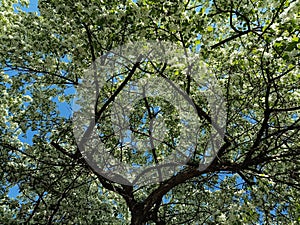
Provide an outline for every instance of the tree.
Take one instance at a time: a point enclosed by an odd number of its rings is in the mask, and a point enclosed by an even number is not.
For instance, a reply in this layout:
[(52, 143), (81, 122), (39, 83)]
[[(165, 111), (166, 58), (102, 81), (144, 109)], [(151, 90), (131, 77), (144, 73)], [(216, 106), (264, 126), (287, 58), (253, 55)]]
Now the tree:
[[(1, 165), (1, 222), (5, 224), (133, 224), (296, 224), (300, 222), (299, 185), (300, 158), (299, 121), (300, 81), (299, 64), (299, 19), (300, 1), (286, 0), (193, 1), (160, 1), (145, 0), (131, 1), (81, 0), (77, 1), (45, 0), (38, 1), (40, 14), (14, 10), (13, 0), (2, 0), (0, 20), (1, 108), (0, 153)], [(121, 93), (130, 83), (141, 79), (164, 78), (185, 92), (194, 105), (201, 130), (197, 137), (196, 147), (185, 166), (181, 166), (168, 178), (147, 185), (117, 182), (105, 176), (89, 163), (73, 131), (82, 128), (74, 126), (74, 118), (86, 110), (83, 106), (77, 108), (74, 114), (65, 115), (61, 108), (65, 103), (71, 104), (75, 90), (79, 87), (89, 67), (95, 74), (93, 84), (105, 75), (108, 81), (101, 86), (92, 109), (99, 113), (94, 124), (106, 149), (114, 158), (127, 163), (158, 165), (164, 161), (176, 146), (182, 125), (177, 107), (162, 98), (144, 96), (133, 104), (134, 109), (128, 116), (131, 130), (137, 139), (137, 143), (149, 149), (145, 154), (135, 151), (132, 145), (124, 146), (116, 136), (113, 128), (113, 102), (122, 97)], [(210, 130), (216, 129), (212, 115), (212, 104), (200, 94), (206, 89), (193, 80), (193, 69), (205, 64), (222, 89), (226, 104), (226, 121), (225, 132), (215, 157), (207, 165), (202, 161)], [(168, 60), (156, 61), (143, 55), (117, 68), (117, 73), (98, 73), (99, 65), (104, 65), (110, 57), (109, 53), (121, 46), (148, 40), (158, 43), (167, 42), (184, 50), (175, 62), (185, 62), (174, 67)], [(150, 147), (155, 118), (163, 118), (167, 135), (156, 147)], [(17, 185), (20, 193), (17, 199), (8, 197), (9, 188)], [(19, 3), (26, 6), (25, 0)]]

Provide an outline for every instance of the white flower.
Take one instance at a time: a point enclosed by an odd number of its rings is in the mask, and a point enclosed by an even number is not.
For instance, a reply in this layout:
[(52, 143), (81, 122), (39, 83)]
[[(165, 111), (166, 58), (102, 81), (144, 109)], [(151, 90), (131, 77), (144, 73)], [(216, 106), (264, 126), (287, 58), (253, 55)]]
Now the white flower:
[(274, 30), (275, 30), (278, 25), (278, 23), (274, 23), (269, 27)]
[(9, 75), (5, 74), (2, 75), (4, 82), (7, 82), (9, 79)]
[(222, 214), (219, 216), (220, 221), (226, 221), (226, 215), (224, 213), (220, 213)]
[(23, 100), (27, 102), (31, 102), (32, 100), (31, 96), (27, 95), (26, 94), (23, 98)]

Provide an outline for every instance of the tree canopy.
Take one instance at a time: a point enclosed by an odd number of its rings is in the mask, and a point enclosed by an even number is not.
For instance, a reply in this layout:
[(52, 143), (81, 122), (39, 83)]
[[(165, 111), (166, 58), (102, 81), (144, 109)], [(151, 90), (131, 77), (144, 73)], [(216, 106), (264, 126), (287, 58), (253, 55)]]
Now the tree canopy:
[[(300, 73), (299, 69), (300, 43), (300, 2), (296, 0), (180, 0), (165, 1), (159, 0), (77, 0), (38, 0), (39, 12), (25, 12), (16, 5), (28, 6), (28, 1), (0, 0), (0, 95), (0, 160), (1, 164), (0, 219), (2, 224), (246, 224), (298, 224), (300, 220), (300, 117)], [(125, 177), (146, 166), (148, 171), (130, 179)], [(19, 193), (16, 199), (8, 195), (10, 188), (18, 186)], [(138, 83), (138, 94), (132, 95)], [(197, 76), (206, 81), (197, 83)], [(92, 140), (101, 140), (101, 152), (99, 143)], [(105, 165), (106, 171), (100, 165)]]

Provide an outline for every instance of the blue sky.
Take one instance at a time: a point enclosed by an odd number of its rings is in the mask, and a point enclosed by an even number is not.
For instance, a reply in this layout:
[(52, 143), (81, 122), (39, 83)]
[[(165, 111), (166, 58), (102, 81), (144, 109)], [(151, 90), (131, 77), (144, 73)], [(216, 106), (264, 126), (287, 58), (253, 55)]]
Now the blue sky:
[(23, 11), (24, 10), (26, 12), (38, 12), (38, 0), (30, 0), (30, 3), (28, 8), (24, 7), (21, 7)]

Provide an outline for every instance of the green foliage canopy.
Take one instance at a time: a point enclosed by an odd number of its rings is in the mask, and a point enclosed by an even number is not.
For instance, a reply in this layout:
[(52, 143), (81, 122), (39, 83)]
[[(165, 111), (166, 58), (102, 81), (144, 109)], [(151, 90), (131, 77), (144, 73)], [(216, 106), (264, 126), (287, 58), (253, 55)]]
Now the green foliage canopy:
[[(240, 0), (236, 1), (220, 0), (205, 1), (197, 0), (172, 1), (140, 0), (136, 1), (96, 0), (63, 1), (59, 0), (39, 0), (39, 14), (15, 11), (13, 5), (17, 1), (1, 0), (0, 5), (0, 94), (0, 138), (1, 186), (0, 221), (4, 224), (183, 224), (298, 224), (300, 220), (299, 186), (300, 156), (300, 105), (299, 39), (300, 21), (300, 2), (296, 0)], [(224, 142), (212, 164), (201, 172), (193, 164), (187, 165), (169, 179), (156, 184), (144, 186), (128, 186), (112, 182), (94, 171), (82, 157), (73, 134), (72, 118), (64, 116), (58, 109), (58, 101), (71, 104), (73, 96), (69, 90), (77, 87), (85, 72), (98, 57), (119, 46), (142, 40), (168, 41), (198, 55), (217, 79), (224, 92), (227, 104), (227, 118)], [(201, 96), (197, 84), (188, 81), (184, 68), (158, 65), (159, 72), (153, 73), (154, 67), (141, 63), (135, 72), (135, 79), (145, 76), (155, 77), (163, 74), (186, 91), (197, 107), (208, 112), (207, 103)], [(165, 139), (168, 143), (178, 136), (176, 109), (160, 100), (148, 99), (152, 105), (161, 104), (169, 112), (162, 115), (166, 118), (170, 136)], [(128, 68), (123, 71), (124, 76), (100, 93), (99, 107), (103, 106), (118, 88), (133, 68)], [(149, 107), (138, 101), (132, 119), (135, 123), (135, 129), (139, 129), (140, 117)], [(111, 112), (109, 106), (97, 123), (106, 135), (111, 134), (110, 123), (106, 116)], [(145, 163), (143, 156), (126, 149), (124, 156), (124, 161)], [(106, 147), (118, 158), (121, 154), (114, 138), (107, 138)], [(8, 190), (17, 184), (20, 191), (17, 199), (8, 197)], [(169, 153), (158, 148), (157, 162)], [(210, 125), (208, 120), (200, 118), (206, 130)], [(24, 5), (29, 4), (25, 1), (19, 2)]]

